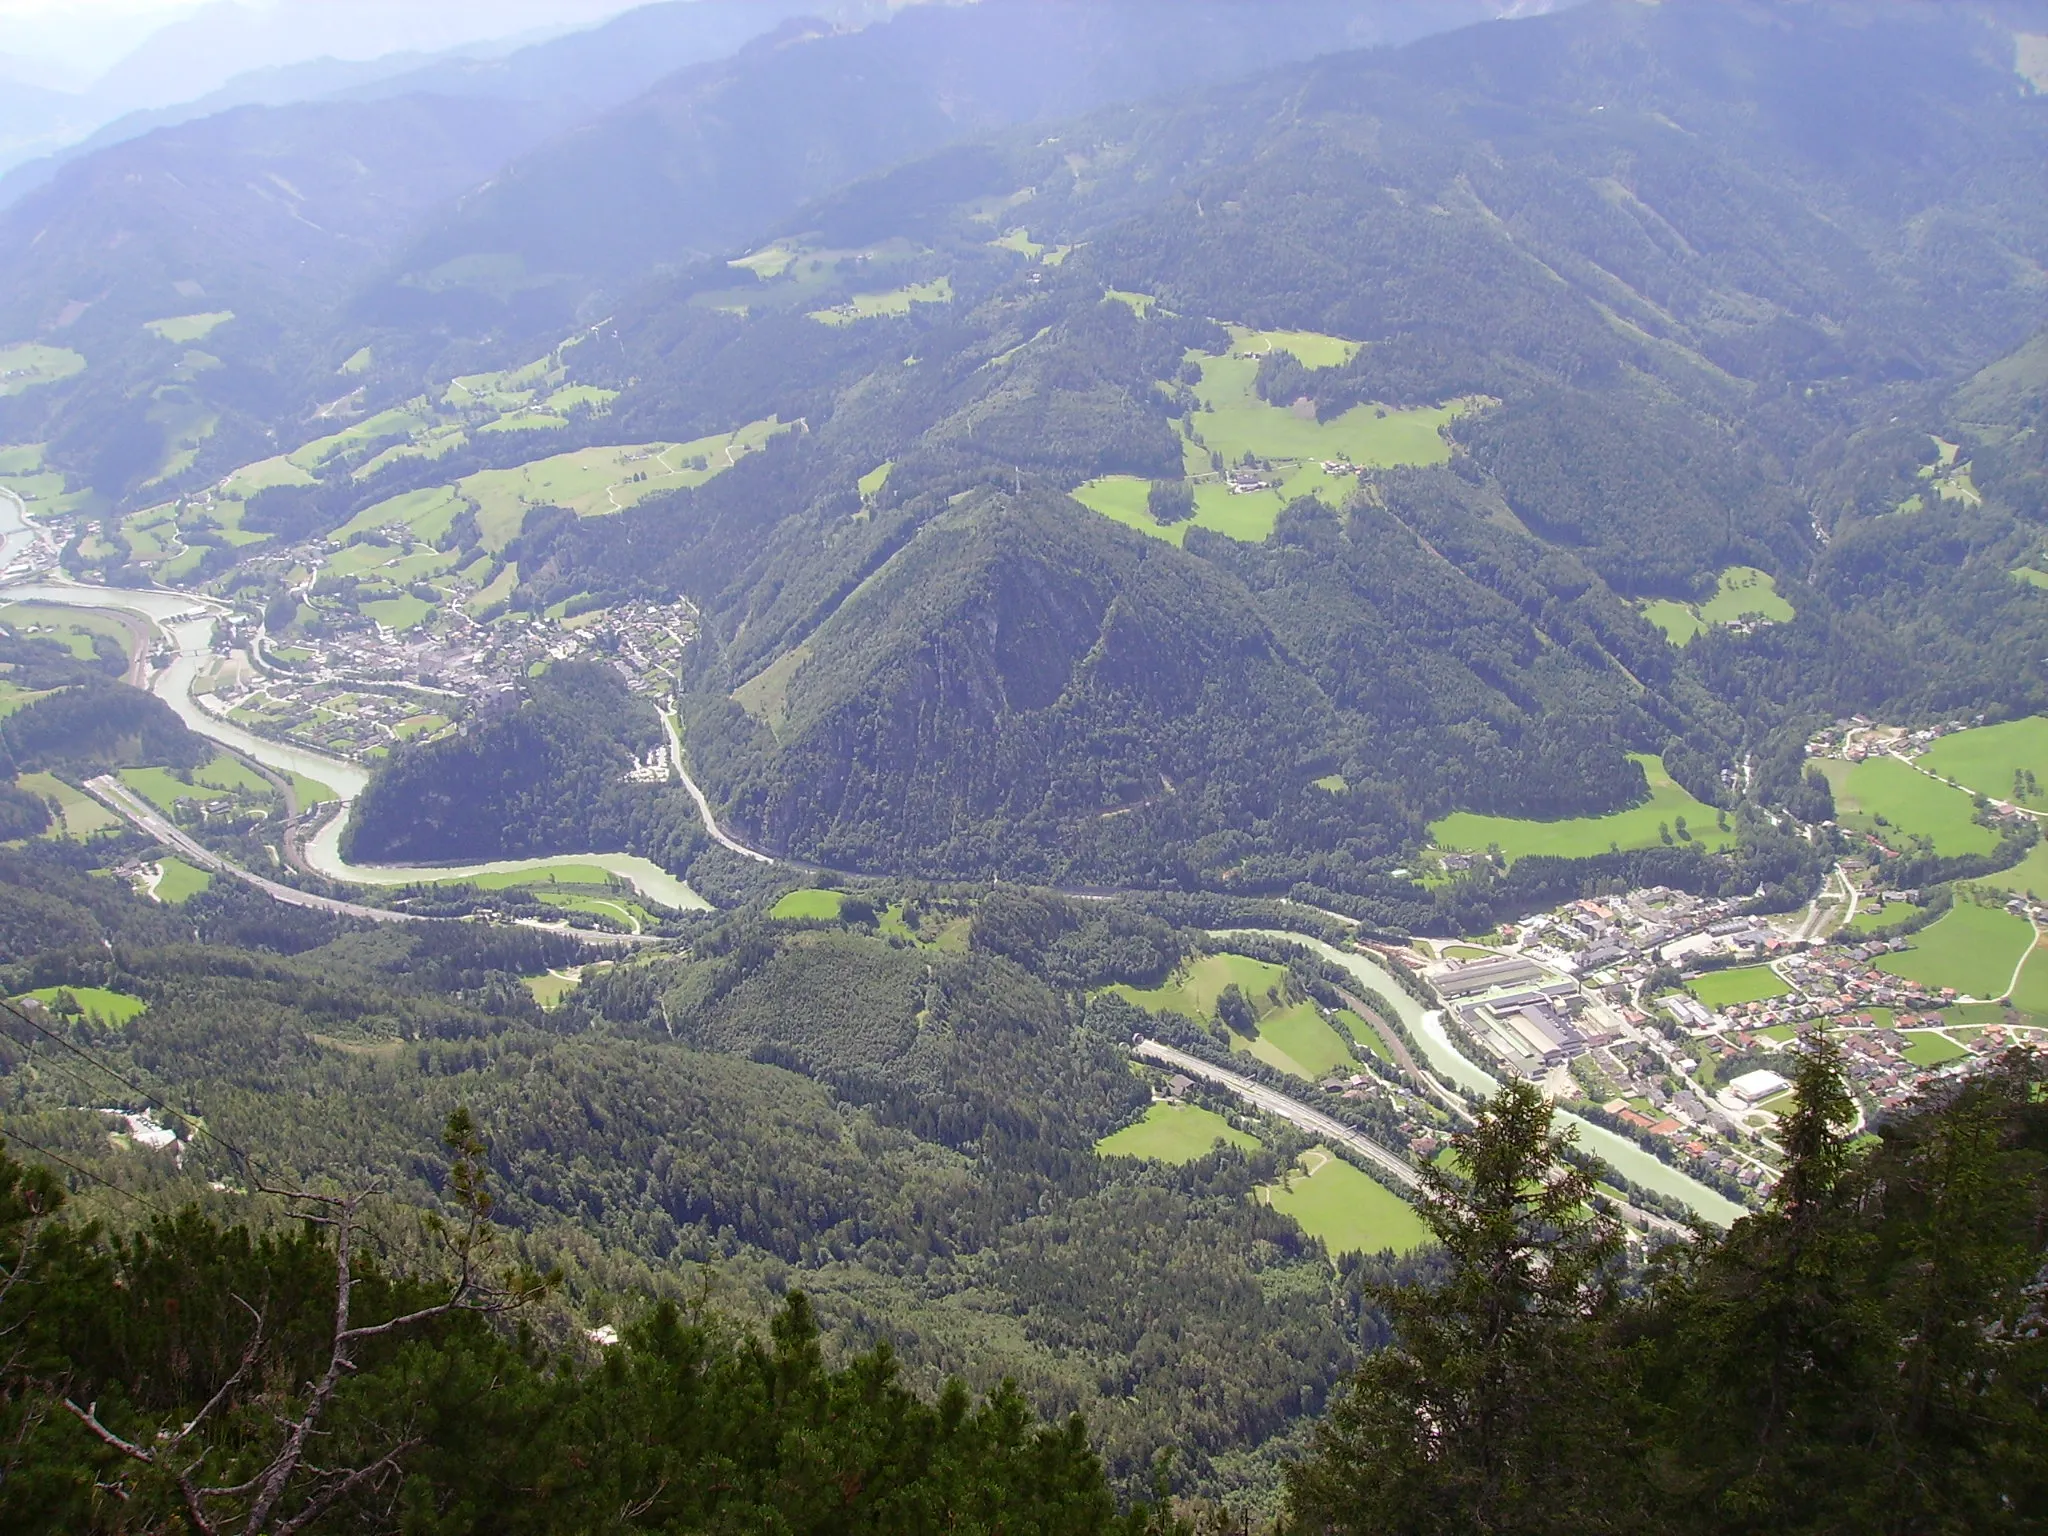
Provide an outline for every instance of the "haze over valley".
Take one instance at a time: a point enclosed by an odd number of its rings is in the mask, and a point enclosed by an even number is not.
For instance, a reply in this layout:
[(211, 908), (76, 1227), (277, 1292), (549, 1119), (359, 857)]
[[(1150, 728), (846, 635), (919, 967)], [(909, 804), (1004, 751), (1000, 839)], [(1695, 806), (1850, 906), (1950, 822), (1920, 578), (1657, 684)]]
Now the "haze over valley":
[(982, 0), (969, 4), (701, 0), (446, 9), (278, 2), (115, 14), (99, 40), (24, 10), (0, 130), (0, 1319), (0, 1523), (25, 1530), (667, 1530), (1168, 1532), (2033, 1530), (2048, 1518), (2040, 1314), (2048, 949), (2048, 6), (2029, 1)]

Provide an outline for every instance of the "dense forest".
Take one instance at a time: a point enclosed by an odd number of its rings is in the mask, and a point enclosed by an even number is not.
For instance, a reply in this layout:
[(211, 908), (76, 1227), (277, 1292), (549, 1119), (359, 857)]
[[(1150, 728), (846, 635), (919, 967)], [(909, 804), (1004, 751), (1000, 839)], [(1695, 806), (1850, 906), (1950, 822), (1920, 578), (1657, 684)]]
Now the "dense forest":
[[(502, 1246), (493, 1197), (498, 1160), (465, 1107), (443, 1129), (449, 1160), (425, 1165), (445, 1215), (414, 1234), (357, 1191), (301, 1186), (216, 1132), (259, 1194), (231, 1197), (253, 1226), (111, 1185), (136, 1209), (118, 1229), (67, 1216), (65, 1190), (51, 1172), (0, 1155), (0, 1407), (8, 1426), (0, 1499), (11, 1530), (308, 1529), (673, 1530), (1140, 1532), (1215, 1529), (1198, 1504), (1119, 1503), (1081, 1417), (1047, 1425), (1009, 1381), (979, 1399), (957, 1378), (922, 1394), (887, 1343), (830, 1362), (809, 1295), (791, 1286), (761, 1331), (695, 1301), (633, 1301), (626, 1326), (577, 1334), (561, 1313), (561, 1282)], [(1439, 1246), (1427, 1275), (1364, 1287), (1358, 1299), (1387, 1341), (1354, 1371), (1288, 1469), (1279, 1528), (1291, 1532), (2033, 1530), (2048, 1513), (2038, 1280), (2048, 1155), (2040, 1062), (2021, 1054), (1884, 1125), (1867, 1148), (1849, 1141), (1851, 1106), (1832, 1046), (1823, 1039), (1802, 1058), (1786, 1175), (1769, 1208), (1722, 1234), (1666, 1246), (1644, 1270), (1588, 1202), (1593, 1174), (1568, 1166), (1546, 1102), (1527, 1084), (1505, 1088), (1427, 1173), (1422, 1212)]]

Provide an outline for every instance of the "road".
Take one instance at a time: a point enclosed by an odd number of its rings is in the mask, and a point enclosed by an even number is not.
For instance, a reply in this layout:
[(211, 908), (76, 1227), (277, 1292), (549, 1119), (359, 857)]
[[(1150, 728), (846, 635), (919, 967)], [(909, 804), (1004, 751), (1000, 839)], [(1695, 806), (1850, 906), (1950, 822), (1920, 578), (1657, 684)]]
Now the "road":
[[(1231, 1071), (1149, 1039), (1142, 1039), (1133, 1046), (1135, 1054), (1221, 1086), (1258, 1108), (1315, 1135), (1337, 1143), (1359, 1154), (1405, 1189), (1417, 1189), (1421, 1182), (1414, 1168), (1401, 1157), (1352, 1128), (1288, 1096)], [(1641, 1230), (1683, 1240), (1692, 1235), (1685, 1226), (1615, 1198), (1613, 1203), (1627, 1222)]]
[(218, 875), (243, 880), (283, 904), (382, 923), (435, 920), (416, 915), (362, 906), (307, 892), (267, 880), (205, 848), (173, 824), (112, 775), (101, 775), (86, 782), (85, 788), (136, 827), (196, 865)]
[(774, 857), (740, 843), (725, 832), (718, 824), (707, 797), (688, 772), (679, 725), (672, 711), (663, 710), (662, 720), (670, 742), (671, 756), (683, 785), (695, 803), (708, 835), (717, 843), (740, 856), (771, 866), (780, 862)]
[(1352, 1128), (1285, 1095), (1245, 1077), (1147, 1038), (1132, 1047), (1137, 1055), (1166, 1064), (1193, 1077), (1199, 1077), (1223, 1087), (1259, 1109), (1356, 1152), (1408, 1190), (1419, 1187), (1420, 1179), (1406, 1159), (1397, 1155)]
[[(403, 922), (424, 923), (456, 920), (364, 906), (307, 892), (263, 878), (200, 845), (112, 775), (102, 775), (88, 781), (84, 788), (139, 829), (192, 863), (215, 874), (245, 882), (282, 904), (385, 924)], [(552, 932), (559, 931), (592, 944), (625, 947), (656, 941), (639, 934), (610, 934), (527, 921), (521, 924)]]

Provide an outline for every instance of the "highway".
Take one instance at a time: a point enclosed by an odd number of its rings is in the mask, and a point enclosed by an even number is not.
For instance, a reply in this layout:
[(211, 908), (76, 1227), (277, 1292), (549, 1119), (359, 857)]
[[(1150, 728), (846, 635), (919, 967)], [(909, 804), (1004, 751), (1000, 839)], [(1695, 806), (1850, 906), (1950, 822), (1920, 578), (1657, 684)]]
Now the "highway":
[[(385, 924), (403, 922), (424, 923), (456, 920), (370, 907), (310, 893), (262, 877), (203, 847), (112, 775), (102, 775), (88, 781), (84, 788), (135, 826), (193, 864), (214, 874), (243, 881), (283, 904)], [(660, 940), (639, 934), (612, 934), (527, 921), (520, 925), (566, 934), (596, 946), (631, 947)]]
[(1395, 1180), (1402, 1188), (1413, 1189), (1421, 1183), (1413, 1167), (1403, 1158), (1333, 1118), (1250, 1079), (1147, 1038), (1133, 1046), (1135, 1054), (1173, 1067), (1192, 1077), (1199, 1077), (1225, 1088), (1261, 1110), (1354, 1151)]
[[(1286, 1095), (1233, 1072), (1150, 1039), (1142, 1039), (1133, 1046), (1134, 1054), (1221, 1086), (1256, 1107), (1304, 1130), (1350, 1149), (1387, 1174), (1403, 1189), (1417, 1189), (1421, 1182), (1414, 1168), (1403, 1158), (1354, 1129)], [(1612, 1201), (1628, 1224), (1645, 1231), (1683, 1240), (1691, 1235), (1684, 1226), (1627, 1202)]]

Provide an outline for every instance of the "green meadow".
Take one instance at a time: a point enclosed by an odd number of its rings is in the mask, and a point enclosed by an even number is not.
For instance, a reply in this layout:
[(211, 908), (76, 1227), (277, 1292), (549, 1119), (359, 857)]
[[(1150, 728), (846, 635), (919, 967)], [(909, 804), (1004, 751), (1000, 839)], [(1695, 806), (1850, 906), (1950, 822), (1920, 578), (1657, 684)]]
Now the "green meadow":
[(1686, 990), (1710, 1008), (1789, 995), (1795, 989), (1767, 966), (1753, 966), (1716, 971), (1688, 979), (1685, 984)]
[(48, 692), (26, 689), (6, 679), (0, 679), (0, 720), (5, 718), (41, 698), (46, 697)]
[[(1311, 1001), (1303, 1001), (1267, 1014), (1258, 1021), (1257, 1037), (1234, 1037), (1233, 1050), (1253, 1057), (1295, 1077), (1312, 1082), (1336, 1072), (1348, 1073), (1357, 1070), (1358, 1062), (1347, 1044)], [(1364, 1022), (1346, 1014), (1347, 1022), (1358, 1038), (1368, 1033)]]
[(842, 893), (833, 890), (817, 889), (802, 889), (789, 892), (779, 899), (767, 914), (774, 919), (833, 921), (839, 917), (843, 900)]
[(90, 661), (96, 657), (95, 637), (103, 637), (114, 642), (125, 656), (129, 654), (131, 635), (125, 624), (110, 613), (32, 602), (17, 602), (0, 605), (0, 623), (21, 632), (62, 644), (78, 659)]
[(238, 759), (224, 753), (217, 753), (208, 762), (190, 773), (189, 782), (168, 769), (157, 767), (121, 769), (118, 776), (131, 789), (168, 814), (178, 799), (208, 799), (220, 796), (267, 796), (273, 792), (268, 780)]
[[(1442, 428), (1473, 402), (1400, 410), (1361, 404), (1327, 423), (1259, 398), (1255, 387), (1260, 358), (1267, 350), (1288, 350), (1309, 367), (1338, 366), (1357, 354), (1358, 343), (1308, 332), (1259, 332), (1231, 326), (1232, 352), (1223, 358), (1191, 351), (1186, 358), (1202, 372), (1193, 390), (1201, 406), (1190, 418), (1184, 458), (1195, 496), (1195, 516), (1181, 524), (1159, 525), (1146, 510), (1150, 481), (1130, 476), (1108, 476), (1085, 483), (1072, 494), (1085, 506), (1138, 531), (1181, 545), (1191, 527), (1205, 528), (1243, 542), (1261, 543), (1271, 534), (1281, 511), (1295, 500), (1312, 496), (1340, 506), (1357, 487), (1352, 475), (1325, 473), (1324, 462), (1347, 462), (1363, 468), (1437, 464), (1450, 456)], [(1272, 466), (1262, 475), (1274, 488), (1238, 494), (1211, 468), (1212, 451), (1234, 467), (1248, 453)], [(1145, 295), (1110, 293), (1143, 313), (1153, 302)]]
[(1902, 1054), (1908, 1062), (1923, 1067), (1936, 1067), (1969, 1055), (1967, 1049), (1934, 1030), (1903, 1032), (1907, 1043)]
[(144, 328), (161, 339), (176, 344), (189, 344), (202, 340), (218, 328), (235, 318), (232, 310), (187, 315), (146, 322)]
[(1211, 1153), (1218, 1144), (1250, 1150), (1260, 1145), (1256, 1138), (1233, 1127), (1219, 1115), (1201, 1106), (1154, 1102), (1141, 1120), (1100, 1140), (1094, 1148), (1099, 1156), (1128, 1157), (1174, 1164), (1187, 1164)]
[(910, 285), (883, 292), (856, 294), (839, 306), (810, 312), (808, 318), (828, 325), (843, 326), (862, 320), (886, 316), (907, 315), (914, 304), (939, 304), (951, 302), (955, 294), (949, 276), (942, 276), (924, 283)]
[(1898, 902), (1888, 902), (1877, 904), (1860, 904), (1856, 917), (1844, 926), (1851, 932), (1867, 932), (1905, 921), (1921, 909), (1910, 903)]
[(1509, 861), (1535, 854), (1583, 859), (1617, 848), (1625, 850), (1651, 847), (1661, 842), (1660, 824), (1676, 834), (1676, 818), (1683, 816), (1693, 842), (1712, 852), (1735, 845), (1735, 833), (1718, 830), (1715, 808), (1700, 802), (1670, 779), (1657, 755), (1631, 754), (1644, 768), (1651, 795), (1643, 805), (1605, 816), (1568, 818), (1546, 821), (1458, 812), (1433, 824), (1429, 832), (1437, 847), (1480, 853), (1496, 843)]
[(2032, 716), (2017, 720), (1963, 731), (1939, 738), (1917, 761), (1927, 769), (1986, 796), (2040, 810), (2048, 810), (2048, 788), (2035, 783), (2016, 785), (2015, 778), (2022, 773), (2048, 774), (2048, 717)]
[(2035, 942), (2032, 924), (1995, 906), (1981, 906), (1960, 898), (1945, 916), (1911, 937), (1909, 950), (1884, 956), (1875, 962), (1880, 970), (1934, 987), (1952, 988), (1961, 994), (1982, 999), (2002, 998), (2019, 962)]
[(1344, 1160), (1316, 1148), (1305, 1154), (1300, 1168), (1289, 1173), (1280, 1184), (1261, 1187), (1259, 1195), (1270, 1207), (1293, 1218), (1306, 1233), (1323, 1241), (1333, 1257), (1342, 1253), (1411, 1252), (1432, 1241), (1430, 1231), (1409, 1204)]
[(120, 1026), (145, 1012), (149, 1005), (142, 999), (126, 993), (98, 987), (81, 986), (77, 987), (48, 987), (34, 990), (22, 995), (54, 1009), (61, 995), (68, 994), (85, 1016), (105, 1025)]
[(58, 804), (58, 820), (50, 835), (61, 835), (81, 841), (96, 832), (123, 825), (122, 819), (91, 796), (48, 773), (21, 774), (16, 782), (19, 788)]
[(1788, 622), (1796, 615), (1794, 609), (1777, 591), (1771, 574), (1751, 567), (1733, 566), (1719, 573), (1716, 592), (1698, 605), (1659, 598), (1642, 604), (1643, 616), (1663, 631), (1672, 644), (1681, 646), (1710, 628), (1749, 619)]
[(1874, 836), (1895, 849), (1902, 834), (1929, 837), (1937, 854), (1989, 853), (1998, 842), (1990, 830), (1977, 824), (1972, 797), (1894, 758), (1879, 755), (1854, 764), (1836, 758), (1818, 763), (1834, 792), (1839, 823)]
[(0, 347), (0, 397), (8, 397), (42, 385), (58, 382), (84, 371), (87, 360), (76, 351), (34, 343), (17, 343)]
[(1149, 1012), (1175, 1012), (1198, 1019), (1212, 1018), (1219, 998), (1227, 987), (1236, 985), (1257, 1012), (1274, 1010), (1278, 1005), (1267, 993), (1280, 988), (1286, 977), (1286, 968), (1240, 955), (1220, 953), (1203, 956), (1183, 967), (1158, 988), (1143, 989), (1120, 983), (1109, 990)]
[(154, 888), (154, 894), (159, 901), (169, 905), (182, 905), (211, 887), (214, 878), (211, 873), (176, 858), (165, 858), (160, 863), (161, 875)]

